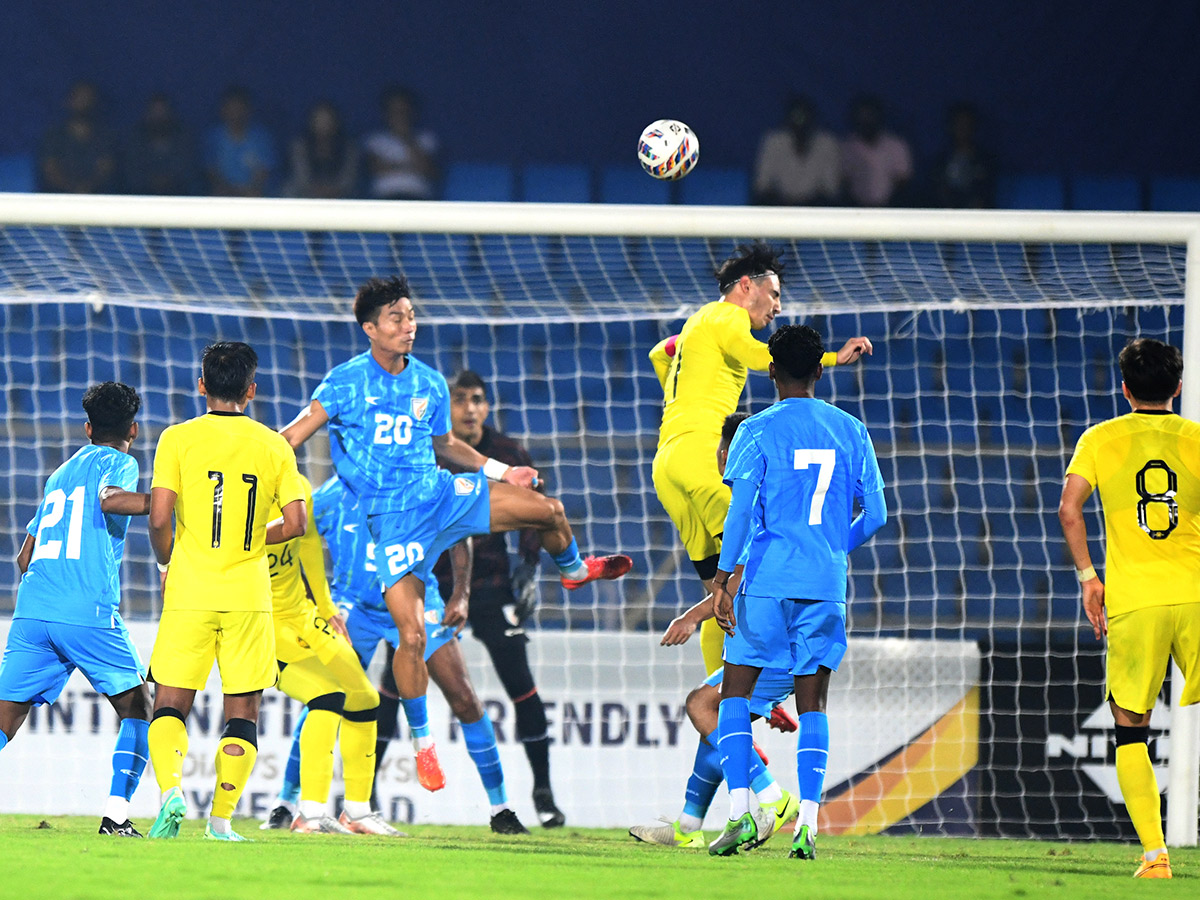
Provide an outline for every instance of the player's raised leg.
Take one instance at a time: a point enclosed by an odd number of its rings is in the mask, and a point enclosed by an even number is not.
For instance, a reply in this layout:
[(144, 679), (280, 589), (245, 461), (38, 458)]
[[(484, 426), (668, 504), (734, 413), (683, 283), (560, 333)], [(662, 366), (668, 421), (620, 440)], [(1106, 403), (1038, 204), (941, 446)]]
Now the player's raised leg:
[(626, 555), (618, 555), (582, 558), (560, 501), (536, 492), (498, 480), (490, 486), (491, 531), (495, 533), (531, 528), (539, 532), (543, 546), (559, 570), (562, 583), (566, 589), (573, 590), (591, 581), (615, 579), (627, 574), (632, 569), (632, 560)]

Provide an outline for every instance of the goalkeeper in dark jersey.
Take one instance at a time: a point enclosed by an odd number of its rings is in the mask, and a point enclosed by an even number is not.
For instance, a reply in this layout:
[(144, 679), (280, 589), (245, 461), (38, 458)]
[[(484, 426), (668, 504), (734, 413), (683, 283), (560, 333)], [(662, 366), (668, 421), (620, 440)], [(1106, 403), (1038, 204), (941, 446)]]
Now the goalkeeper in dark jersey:
[[(468, 620), (474, 636), (486, 646), (501, 682), (514, 705), (517, 732), (530, 763), (534, 781), (533, 798), (540, 823), (547, 828), (563, 826), (566, 817), (556, 806), (550, 782), (548, 725), (544, 705), (531, 671), (526, 650), (527, 636), (521, 625), (536, 605), (538, 562), (541, 546), (537, 531), (521, 530), (518, 543), (519, 563), (510, 569), (509, 550), (504, 534), (473, 537), (473, 565)], [(476, 372), (465, 370), (450, 381), (451, 425), (454, 436), (487, 456), (516, 467), (533, 464), (529, 454), (515, 440), (485, 425), (490, 410), (485, 383)], [(443, 556), (434, 570), (445, 596), (450, 596), (452, 577), (448, 556)]]

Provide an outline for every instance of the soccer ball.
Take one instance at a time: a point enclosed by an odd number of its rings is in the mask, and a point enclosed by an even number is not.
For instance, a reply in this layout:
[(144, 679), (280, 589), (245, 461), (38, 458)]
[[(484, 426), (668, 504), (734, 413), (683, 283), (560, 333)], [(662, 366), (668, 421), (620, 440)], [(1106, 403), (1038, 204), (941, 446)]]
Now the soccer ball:
[(652, 123), (643, 130), (638, 145), (638, 158), (644, 170), (654, 178), (662, 180), (677, 180), (688, 174), (697, 164), (699, 157), (699, 142), (697, 136), (682, 122), (671, 119), (661, 119)]

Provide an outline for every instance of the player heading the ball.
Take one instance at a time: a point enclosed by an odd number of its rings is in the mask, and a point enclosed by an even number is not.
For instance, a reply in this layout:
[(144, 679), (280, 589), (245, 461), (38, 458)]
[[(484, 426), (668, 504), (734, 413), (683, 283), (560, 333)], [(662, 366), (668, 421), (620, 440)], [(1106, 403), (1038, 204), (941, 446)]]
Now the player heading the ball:
[[(354, 315), (370, 342), (370, 349), (332, 369), (314, 391), (310, 404), (281, 432), (294, 449), (328, 423), (332, 459), (339, 476), (364, 509), (388, 609), (396, 624), (400, 643), (392, 663), (398, 690), (410, 721), (423, 719), (428, 676), (424, 660), (426, 634), (424, 625), (425, 557), (433, 559), (466, 536), (534, 528), (560, 571), (563, 586), (571, 591), (592, 580), (620, 578), (633, 567), (629, 556), (581, 557), (561, 503), (530, 489), (537, 481), (537, 471), (525, 466), (512, 467), (483, 455), (451, 433), (449, 389), (442, 374), (411, 356), (417, 332), (417, 320), (406, 277), (367, 280), (359, 289), (354, 301)], [(437, 455), (468, 472), (457, 476), (437, 466)], [(432, 756), (432, 740), (417, 753)]]

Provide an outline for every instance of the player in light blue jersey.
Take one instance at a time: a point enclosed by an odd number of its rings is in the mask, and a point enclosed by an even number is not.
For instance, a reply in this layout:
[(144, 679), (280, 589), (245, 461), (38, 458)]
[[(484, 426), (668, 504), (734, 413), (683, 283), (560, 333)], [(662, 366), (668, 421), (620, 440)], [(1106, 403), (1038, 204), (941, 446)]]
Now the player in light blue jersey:
[[(760, 840), (751, 807), (749, 778), (751, 746), (749, 700), (762, 670), (783, 668), (794, 674), (799, 730), (797, 764), (801, 803), (790, 857), (814, 859), (818, 809), (828, 756), (829, 735), (825, 709), (830, 673), (838, 668), (846, 648), (845, 617), (847, 555), (883, 525), (887, 517), (882, 478), (867, 430), (859, 420), (813, 396), (824, 350), (819, 334), (805, 325), (781, 327), (770, 339), (770, 373), (776, 384), (779, 402), (744, 422), (733, 439), (724, 479), (732, 488), (732, 502), (726, 519), (723, 548), (714, 585), (714, 614), (727, 636), (718, 728), (718, 746), (731, 800), (730, 822), (709, 848), (713, 855), (730, 855)], [(749, 547), (736, 598), (730, 595), (729, 581), (749, 536)]]
[[(467, 594), (471, 580), (471, 545), (466, 539), (450, 548), (454, 577), (454, 594), (448, 602), (443, 599), (431, 570), (437, 558), (423, 560), (421, 574), (429, 586), (425, 596), (424, 617), (426, 636), (424, 663), (461, 726), (467, 750), (478, 771), (489, 799), (491, 830), (503, 834), (529, 834), (509, 805), (492, 724), (469, 678), (458, 640), (467, 619)], [(381, 639), (394, 651), (399, 645), (398, 630), (387, 611), (372, 554), (365, 540), (357, 538), (367, 529), (358, 502), (332, 478), (313, 495), (318, 527), (328, 543), (336, 578), (355, 593), (334, 593), (335, 602), (348, 610), (346, 629), (364, 667), (369, 664)], [(429, 733), (428, 721), (408, 720), (415, 740)], [(390, 708), (391, 721), (380, 725), (381, 745), (385, 734), (395, 735), (395, 705)], [(377, 768), (385, 750), (386, 745), (377, 748)], [(343, 567), (355, 570), (339, 580)], [(326, 507), (337, 502), (335, 511)]]
[[(717, 730), (723, 668), (718, 668), (687, 695), (685, 706), (689, 719), (700, 735), (692, 771), (687, 781), (682, 813), (673, 821), (661, 816), (659, 825), (637, 825), (629, 829), (630, 835), (639, 841), (680, 848), (700, 849), (706, 845), (701, 826), (723, 779), (717, 747)], [(798, 803), (796, 796), (778, 786), (756, 748), (750, 759), (749, 783), (759, 802), (750, 810), (758, 822), (759, 844), (769, 838), (797, 815)], [(752, 717), (763, 718), (780, 731), (795, 731), (797, 727), (780, 706), (794, 691), (794, 679), (788, 669), (767, 669), (757, 679), (749, 704)], [(708, 595), (672, 621), (661, 641), (662, 646), (678, 646), (686, 643), (701, 624), (713, 616), (712, 595)], [(749, 416), (744, 413), (734, 413), (725, 417), (716, 454), (718, 474), (724, 475), (730, 444), (738, 428)], [(744, 562), (747, 547), (739, 562)]]
[(16, 561), (22, 574), (7, 643), (0, 667), (0, 750), (12, 739), (34, 705), (54, 703), (76, 667), (110, 701), (121, 722), (112, 760), (113, 778), (99, 833), (140, 838), (128, 816), (129, 802), (147, 763), (150, 701), (143, 665), (119, 613), (120, 597), (119, 571), (129, 516), (149, 513), (149, 493), (137, 493), (138, 463), (127, 451), (139, 432), (135, 419), (141, 401), (134, 389), (122, 383), (107, 382), (91, 387), (81, 400), (88, 417), (84, 430), (91, 442), (51, 474)]
[[(370, 341), (370, 349), (331, 370), (315, 390), (311, 402), (281, 433), (295, 449), (326, 423), (330, 428), (331, 454), (339, 476), (363, 506), (388, 609), (398, 629), (399, 645), (392, 662), (400, 697), (410, 721), (422, 719), (428, 674), (425, 664), (424, 596), (426, 589), (424, 559), (436, 560), (450, 546), (471, 535), (531, 528), (539, 531), (542, 544), (558, 566), (564, 588), (575, 589), (592, 580), (620, 578), (633, 567), (629, 556), (581, 557), (560, 502), (530, 489), (537, 480), (535, 469), (511, 466), (483, 456), (451, 432), (448, 385), (440, 374), (411, 356), (416, 334), (416, 318), (406, 278), (372, 279), (361, 286), (354, 301), (355, 317)], [(418, 768), (441, 775), (431, 739), (419, 737)], [(437, 467), (435, 454), (469, 473), (456, 475)]]

